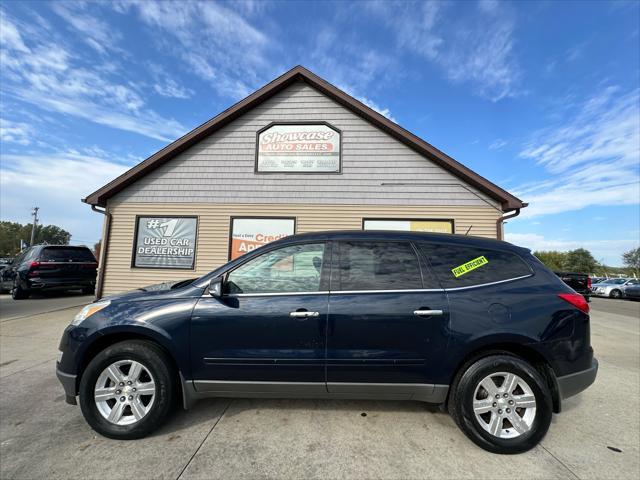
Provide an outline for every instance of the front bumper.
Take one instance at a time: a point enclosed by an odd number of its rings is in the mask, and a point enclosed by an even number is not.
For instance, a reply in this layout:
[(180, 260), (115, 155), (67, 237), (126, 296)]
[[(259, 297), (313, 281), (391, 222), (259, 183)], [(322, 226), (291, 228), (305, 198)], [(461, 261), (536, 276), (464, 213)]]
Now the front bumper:
[(77, 405), (76, 396), (76, 385), (77, 375), (68, 374), (62, 371), (58, 368), (56, 368), (56, 375), (62, 385), (65, 392), (66, 402), (71, 405)]
[(597, 359), (593, 358), (591, 367), (585, 370), (571, 374), (559, 377), (557, 377), (557, 382), (560, 398), (565, 399), (577, 394), (589, 387), (595, 380), (598, 369), (598, 363)]

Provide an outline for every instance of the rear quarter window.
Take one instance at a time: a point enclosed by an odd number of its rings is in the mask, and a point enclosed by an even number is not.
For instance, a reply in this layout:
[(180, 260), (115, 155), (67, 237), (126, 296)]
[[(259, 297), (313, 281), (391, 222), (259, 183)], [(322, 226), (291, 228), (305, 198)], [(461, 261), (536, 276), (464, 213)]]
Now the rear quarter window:
[(433, 271), (444, 288), (453, 288), (474, 286), (526, 276), (532, 273), (530, 268), (517, 254), (506, 251), (479, 248), (468, 246), (439, 244), (433, 243), (419, 243), (418, 247), (431, 263)]
[(40, 261), (47, 262), (96, 262), (95, 258), (90, 250), (85, 248), (44, 248), (40, 256)]

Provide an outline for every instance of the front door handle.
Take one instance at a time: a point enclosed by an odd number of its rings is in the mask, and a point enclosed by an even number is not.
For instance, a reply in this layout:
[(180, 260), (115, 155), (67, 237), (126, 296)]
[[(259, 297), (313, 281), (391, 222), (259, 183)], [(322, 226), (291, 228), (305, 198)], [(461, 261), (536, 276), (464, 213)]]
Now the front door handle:
[(293, 311), (295, 312), (290, 312), (290, 317), (299, 318), (319, 317), (319, 312), (311, 311)]
[(421, 309), (413, 311), (414, 315), (422, 317), (425, 316), (440, 316), (444, 314), (443, 310), (434, 310)]

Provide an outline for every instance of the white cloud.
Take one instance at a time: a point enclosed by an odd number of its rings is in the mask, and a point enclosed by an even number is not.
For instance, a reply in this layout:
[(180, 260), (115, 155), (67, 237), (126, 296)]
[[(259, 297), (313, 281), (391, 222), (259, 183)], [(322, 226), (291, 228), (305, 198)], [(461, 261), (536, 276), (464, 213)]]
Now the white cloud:
[(165, 97), (183, 99), (187, 99), (194, 95), (194, 91), (188, 88), (180, 86), (178, 83), (171, 79), (166, 79), (164, 83), (158, 83), (154, 84), (154, 90), (160, 95)]
[(101, 235), (102, 215), (90, 215), (89, 206), (84, 204), (79, 200), (125, 171), (129, 167), (113, 162), (101, 149), (91, 149), (81, 152), (70, 150), (60, 152), (48, 153), (3, 154), (0, 171), (0, 214), (3, 220), (17, 221), (24, 223), (28, 222), (30, 209), (34, 206), (39, 206), (41, 219), (44, 224), (55, 224), (70, 231), (76, 238), (71, 239), (89, 243), (97, 241)]
[(571, 106), (564, 117), (555, 125), (535, 133), (520, 154), (521, 158), (533, 160), (553, 176), (545, 180), (521, 184), (512, 190), (531, 205), (523, 211), (522, 217), (529, 217), (582, 209), (594, 205), (636, 205), (640, 203), (640, 112), (639, 106), (640, 90), (624, 93), (617, 87), (607, 87), (599, 94), (587, 99), (575, 112)]
[(433, 0), (422, 2), (377, 2), (369, 5), (369, 11), (377, 14), (394, 33), (400, 50), (409, 50), (438, 65), (452, 82), (471, 85), (477, 94), (494, 102), (505, 98), (517, 96), (522, 93), (520, 88), (521, 70), (514, 53), (515, 39), (514, 41), (515, 18), (507, 4), (490, 1), (480, 2), (474, 15), (460, 16), (446, 11), (450, 5), (442, 1)]
[(57, 1), (50, 4), (54, 12), (66, 21), (72, 27), (80, 33), (80, 37), (90, 46), (97, 51), (102, 54), (106, 53), (108, 49), (112, 49), (120, 38), (120, 34), (111, 27), (105, 22), (94, 16), (86, 12), (87, 4), (80, 2)]
[(10, 22), (4, 11), (0, 10), (0, 46), (7, 48), (10, 48), (23, 53), (30, 53), (30, 51), (25, 44), (20, 33), (14, 24)]
[(574, 240), (554, 239), (550, 239), (538, 234), (532, 233), (505, 233), (505, 240), (509, 242), (532, 250), (533, 251), (548, 250), (567, 251), (579, 248), (584, 248), (590, 251), (597, 260), (612, 266), (621, 265), (621, 253), (640, 246), (640, 239), (636, 238), (626, 239), (590, 240), (572, 239)]
[[(317, 30), (313, 43), (314, 47), (309, 53), (309, 67), (315, 72), (327, 79), (346, 93), (393, 121), (396, 121), (388, 107), (381, 106), (369, 96), (365, 96), (358, 93), (364, 91), (372, 92), (382, 82), (388, 80), (395, 64), (394, 59), (378, 51), (370, 49), (356, 38), (346, 35), (333, 25), (325, 25)], [(340, 52), (340, 56), (333, 54), (338, 48)]]
[(385, 107), (381, 107), (372, 100), (366, 97), (356, 96), (355, 98), (377, 112), (386, 117), (390, 120), (397, 123), (397, 120), (393, 116), (389, 108)]
[(491, 150), (499, 150), (506, 146), (508, 142), (500, 138), (494, 140), (489, 146), (490, 151)]
[(33, 133), (33, 128), (28, 124), (21, 122), (16, 122), (5, 119), (0, 119), (0, 142), (13, 143), (25, 146), (29, 145), (31, 142), (31, 137)]
[[(163, 117), (154, 111), (145, 107), (145, 100), (136, 85), (125, 78), (113, 78), (114, 67), (110, 64), (96, 65), (93, 59), (80, 58), (78, 52), (71, 52), (55, 38), (49, 37), (45, 31), (30, 32), (26, 45), (20, 32), (20, 24), (3, 15), (3, 27), (9, 25), (9, 40), (3, 39), (0, 59), (3, 69), (2, 93), (46, 110), (70, 115), (113, 128), (133, 132), (163, 141), (172, 141), (186, 130), (177, 120)], [(92, 69), (85, 67), (85, 63), (92, 64)], [(28, 49), (29, 54), (25, 55), (24, 48)]]
[[(124, 13), (134, 9), (144, 23), (161, 31), (157, 38), (163, 38), (162, 49), (184, 61), (190, 71), (208, 82), (222, 95), (236, 99), (246, 96), (265, 79), (269, 79), (277, 71), (282, 70), (267, 56), (267, 50), (277, 50), (277, 42), (232, 9), (218, 2), (165, 2), (133, 1), (114, 4), (116, 10)], [(240, 8), (245, 12), (258, 11), (249, 2)]]

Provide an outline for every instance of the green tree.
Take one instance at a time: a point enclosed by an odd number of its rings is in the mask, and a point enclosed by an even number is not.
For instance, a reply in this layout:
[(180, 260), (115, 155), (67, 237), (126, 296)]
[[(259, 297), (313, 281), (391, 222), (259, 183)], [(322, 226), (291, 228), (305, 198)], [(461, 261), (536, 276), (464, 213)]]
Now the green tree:
[(565, 270), (578, 273), (589, 274), (593, 273), (598, 266), (598, 262), (588, 250), (581, 248), (570, 251), (566, 253), (566, 259), (564, 264)]
[(633, 249), (623, 253), (622, 258), (623, 262), (625, 266), (632, 270), (635, 275), (640, 275), (640, 247)]
[[(20, 248), (21, 240), (28, 244), (30, 240), (32, 224), (21, 224), (14, 222), (0, 221), (0, 255), (7, 256), (14, 256), (20, 252)], [(68, 245), (72, 235), (67, 231), (55, 225), (37, 225), (35, 233), (35, 244), (39, 244), (44, 243), (58, 245)]]
[(566, 262), (567, 254), (566, 252), (552, 251), (537, 251), (533, 253), (542, 263), (550, 269), (554, 271), (560, 271), (564, 270), (564, 266)]

